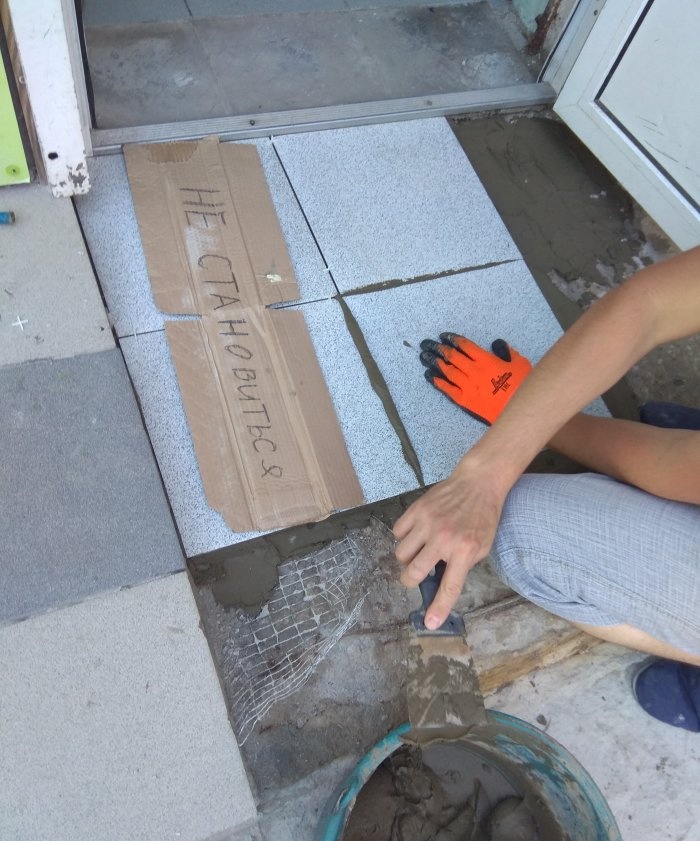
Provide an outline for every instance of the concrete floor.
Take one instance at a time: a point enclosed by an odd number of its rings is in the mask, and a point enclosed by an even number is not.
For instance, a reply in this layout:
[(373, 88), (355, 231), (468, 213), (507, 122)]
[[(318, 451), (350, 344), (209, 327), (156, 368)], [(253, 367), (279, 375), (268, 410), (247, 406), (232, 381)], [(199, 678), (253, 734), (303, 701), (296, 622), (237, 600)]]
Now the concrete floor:
[(375, 101), (508, 86), (535, 80), (538, 60), (524, 52), (526, 41), (514, 12), (505, 2), (451, 2), (426, 5), (372, 0), (368, 3), (314, 2), (251, 4), (209, 0), (173, 3), (151, 2), (118, 4), (89, 0), (82, 11), (96, 127), (102, 129)]
[[(15, 249), (0, 311), (0, 337), (24, 356), (3, 356), (0, 374), (9, 396), (1, 410), (12, 438), (12, 457), (0, 462), (0, 473), (9, 501), (0, 528), (14, 562), (3, 565), (3, 593), (18, 593), (0, 620), (0, 686), (4, 712), (0, 724), (0, 838), (162, 838), (284, 841), (311, 838), (324, 802), (360, 754), (405, 715), (401, 673), (405, 617), (413, 598), (398, 586), (386, 532), (368, 516), (392, 523), (421, 482), (395, 447), (395, 426), (372, 442), (375, 472), (383, 473), (383, 484), (371, 484), (371, 460), (363, 465), (359, 434), (354, 458), (372, 506), (322, 524), (234, 544), (203, 498), (165, 345), (157, 346), (163, 319), (153, 306), (118, 157), (93, 162), (94, 192), (76, 204), (118, 344), (114, 348), (97, 287), (69, 205), (59, 201), (37, 202), (26, 215), (76, 246), (58, 261), (23, 218), (3, 232)], [(464, 274), (459, 294), (470, 296), (469, 318), (457, 314), (454, 329), (493, 331), (493, 315), (474, 317), (496, 284), (509, 277), (528, 319), (510, 314), (497, 328), (535, 356), (543, 333), (554, 338), (560, 330), (545, 301), (566, 321), (566, 298), (583, 302), (669, 246), (650, 232), (608, 177), (547, 114), (461, 122), (456, 133), (469, 154), (470, 164), (445, 120), (368, 129), (358, 144), (356, 132), (279, 141), (279, 153), (306, 214), (306, 232), (271, 157), (265, 169), (295, 264), (310, 279), (302, 309), (338, 307), (338, 285), (345, 289), (366, 345), (343, 342), (355, 368), (324, 369), (351, 450), (353, 435), (383, 418), (367, 366), (370, 356), (398, 399), (390, 366), (359, 303), (371, 299), (393, 325), (395, 308), (412, 308), (417, 336), (430, 313), (420, 293)], [(611, 805), (626, 841), (642, 838), (697, 841), (698, 813), (694, 798), (698, 748), (692, 735), (656, 723), (640, 710), (629, 693), (627, 671), (639, 656), (605, 645), (516, 681), (488, 703), (546, 728), (589, 770)], [(245, 618), (237, 607), (240, 576), (266, 578), (257, 597), (268, 613), (277, 582), (277, 565), (312, 545), (327, 553), (329, 537), (348, 535), (358, 540), (350, 575), (333, 582), (344, 586), (335, 621), (350, 631), (312, 665), (306, 683), (264, 712), (243, 745), (243, 760), (227, 714), (236, 727), (236, 650)], [(356, 226), (346, 217), (348, 238), (320, 226), (330, 213), (320, 202), (325, 192), (333, 200), (347, 185), (332, 158), (337, 148), (387, 154), (386, 183), (366, 182), (367, 203), (358, 205)], [(14, 300), (36, 304), (28, 260), (51, 266), (56, 284), (33, 317), (53, 320), (55, 346), (27, 341)], [(466, 612), (503, 600), (508, 594), (484, 563), (472, 577), (461, 606)], [(444, 237), (414, 253), (411, 195)], [(665, 356), (640, 369), (646, 390), (664, 399), (654, 383), (676, 388)], [(582, 257), (567, 249), (587, 233), (573, 221), (589, 219), (592, 208), (599, 208), (598, 245), (589, 242)], [(323, 315), (308, 324), (319, 349), (330, 330), (347, 330), (345, 320)], [(427, 442), (414, 444), (421, 471), (436, 479), (451, 467), (433, 462)], [(316, 149), (328, 156), (328, 172), (315, 193), (308, 174)], [(361, 221), (379, 200), (386, 204), (379, 221), (392, 236), (363, 229)], [(428, 263), (400, 269), (388, 246), (405, 236), (404, 252)], [(388, 334), (422, 381), (414, 350), (400, 343), (405, 326)], [(552, 220), (543, 215), (569, 176), (573, 185)], [(534, 206), (528, 191), (534, 171), (542, 171), (542, 202)], [(46, 194), (32, 185), (3, 195), (21, 201)], [(631, 414), (641, 393), (629, 389), (615, 398)], [(399, 400), (396, 410), (409, 439), (420, 440)], [(480, 650), (498, 646), (503, 637), (490, 631), (478, 640)], [(507, 629), (506, 648), (525, 634), (525, 621)], [(75, 311), (87, 295), (89, 302), (76, 340)], [(547, 224), (549, 256), (536, 235), (538, 224)], [(466, 435), (479, 435), (479, 425), (460, 414)], [(126, 358), (144, 416), (139, 413), (121, 354)], [(342, 393), (349, 379), (359, 388), (354, 401)], [(416, 271), (429, 273), (412, 283), (396, 283)], [(471, 241), (463, 233), (480, 222), (480, 236)], [(28, 531), (25, 511), (42, 508)], [(448, 403), (436, 402), (431, 412), (447, 413)], [(493, 153), (505, 138), (509, 155)], [(527, 623), (544, 621), (533, 608)], [(414, 399), (440, 397), (424, 389)], [(686, 388), (699, 385), (688, 370)]]

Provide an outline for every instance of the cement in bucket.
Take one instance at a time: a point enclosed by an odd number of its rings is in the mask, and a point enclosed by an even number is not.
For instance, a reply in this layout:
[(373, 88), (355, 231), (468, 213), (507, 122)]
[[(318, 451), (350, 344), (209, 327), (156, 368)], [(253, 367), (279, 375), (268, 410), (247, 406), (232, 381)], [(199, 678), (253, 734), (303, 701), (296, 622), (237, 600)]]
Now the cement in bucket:
[[(619, 830), (607, 804), (591, 777), (574, 757), (553, 739), (520, 719), (496, 711), (487, 711), (488, 725), (483, 731), (456, 745), (493, 768), (518, 794), (529, 798), (537, 826), (537, 836), (540, 841), (622, 841)], [(346, 835), (349, 820), (358, 797), (383, 762), (406, 747), (402, 737), (410, 729), (407, 723), (392, 732), (367, 753), (329, 799), (316, 832), (315, 841), (350, 841)]]

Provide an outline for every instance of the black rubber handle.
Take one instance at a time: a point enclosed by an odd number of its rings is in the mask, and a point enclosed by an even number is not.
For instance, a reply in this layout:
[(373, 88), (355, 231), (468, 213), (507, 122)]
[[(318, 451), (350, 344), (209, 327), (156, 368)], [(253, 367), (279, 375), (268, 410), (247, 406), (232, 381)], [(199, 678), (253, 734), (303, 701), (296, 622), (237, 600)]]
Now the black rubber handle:
[(422, 609), (424, 613), (432, 602), (437, 594), (446, 566), (446, 562), (442, 560), (436, 564), (434, 568), (419, 585), (419, 588), (422, 599)]
[(450, 613), (447, 619), (438, 629), (432, 630), (427, 629), (424, 623), (425, 613), (437, 594), (447, 564), (442, 559), (419, 585), (422, 601), (422, 606), (420, 610), (414, 611), (409, 615), (409, 622), (414, 629), (423, 633), (444, 636), (464, 636), (465, 628), (462, 618), (454, 613)]

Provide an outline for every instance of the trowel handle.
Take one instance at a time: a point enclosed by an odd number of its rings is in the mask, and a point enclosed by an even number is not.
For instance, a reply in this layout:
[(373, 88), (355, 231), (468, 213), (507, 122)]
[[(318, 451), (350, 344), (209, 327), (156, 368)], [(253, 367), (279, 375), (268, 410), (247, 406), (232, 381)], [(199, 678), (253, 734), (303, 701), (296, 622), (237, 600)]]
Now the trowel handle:
[(465, 630), (463, 619), (455, 613), (450, 613), (444, 624), (432, 632), (425, 628), (424, 622), (426, 610), (435, 598), (441, 582), (447, 564), (441, 560), (436, 565), (434, 569), (419, 585), (422, 601), (422, 606), (420, 610), (414, 611), (409, 615), (409, 623), (415, 630), (425, 634), (445, 636), (464, 636)]
[(436, 596), (446, 567), (446, 561), (440, 560), (433, 569), (419, 585), (419, 588), (422, 599), (422, 611), (425, 612)]

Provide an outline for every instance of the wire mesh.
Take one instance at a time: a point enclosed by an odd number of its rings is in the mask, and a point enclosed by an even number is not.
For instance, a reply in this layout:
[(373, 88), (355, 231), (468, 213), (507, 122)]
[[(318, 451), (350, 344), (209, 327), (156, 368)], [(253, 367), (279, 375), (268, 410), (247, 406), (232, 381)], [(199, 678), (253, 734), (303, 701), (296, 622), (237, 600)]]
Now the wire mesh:
[(319, 550), (286, 562), (279, 567), (279, 582), (268, 602), (259, 614), (253, 617), (240, 610), (235, 611), (230, 635), (224, 646), (225, 679), (232, 690), (231, 698), (233, 723), (240, 743), (244, 743), (273, 704), (301, 688), (337, 642), (356, 622), (367, 593), (363, 554), (354, 538), (347, 536)]

